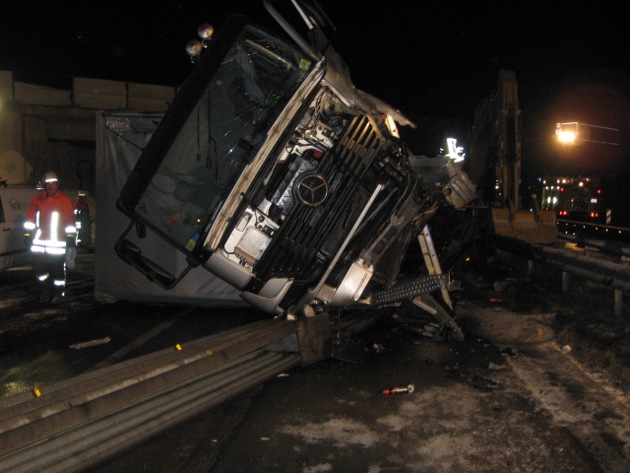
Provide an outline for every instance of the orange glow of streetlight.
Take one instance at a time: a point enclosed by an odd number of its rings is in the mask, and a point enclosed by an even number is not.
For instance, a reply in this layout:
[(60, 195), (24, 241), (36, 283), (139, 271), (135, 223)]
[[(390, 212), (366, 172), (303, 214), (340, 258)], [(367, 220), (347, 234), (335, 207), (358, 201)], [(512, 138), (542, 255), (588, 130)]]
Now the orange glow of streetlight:
[(618, 133), (618, 129), (614, 128), (606, 127), (578, 122), (565, 122), (556, 124), (555, 134), (560, 142), (568, 144), (576, 143), (578, 141), (590, 142), (611, 145), (619, 145)]

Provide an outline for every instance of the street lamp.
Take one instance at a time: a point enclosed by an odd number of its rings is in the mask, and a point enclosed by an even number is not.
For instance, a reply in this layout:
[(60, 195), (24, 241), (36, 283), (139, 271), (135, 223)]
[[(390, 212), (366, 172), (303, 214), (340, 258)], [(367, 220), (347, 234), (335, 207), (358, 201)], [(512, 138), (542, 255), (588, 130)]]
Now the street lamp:
[(618, 129), (576, 122), (564, 122), (562, 123), (557, 123), (555, 133), (559, 141), (563, 143), (570, 144), (579, 141), (597, 143), (611, 145), (619, 145), (619, 134)]

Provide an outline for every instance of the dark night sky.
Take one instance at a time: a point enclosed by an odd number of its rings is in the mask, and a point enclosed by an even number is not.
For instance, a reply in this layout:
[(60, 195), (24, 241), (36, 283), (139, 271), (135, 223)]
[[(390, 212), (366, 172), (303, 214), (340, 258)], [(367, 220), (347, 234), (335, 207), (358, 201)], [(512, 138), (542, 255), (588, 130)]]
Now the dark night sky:
[[(492, 91), (501, 68), (514, 69), (518, 80), (520, 104), (531, 150), (536, 150), (533, 142), (552, 132), (555, 121), (582, 121), (620, 128), (623, 143), (627, 134), (630, 51), (624, 2), (510, 1), (499, 2), (407, 1), (392, 2), (320, 0), (337, 28), (337, 36), (333, 44), (347, 62), (356, 86), (385, 100), (408, 114), (440, 115), (472, 120), (475, 105)], [(209, 22), (217, 26), (230, 13), (244, 13), (263, 26), (274, 27), (259, 0), (184, 1), (110, 0), (98, 4), (82, 1), (14, 2), (4, 5), (0, 25), (0, 69), (15, 71), (16, 79), (62, 86), (75, 76), (178, 85), (192, 68), (184, 51), (185, 42), (194, 38), (198, 24)], [(615, 152), (628, 155), (628, 145), (622, 143)]]

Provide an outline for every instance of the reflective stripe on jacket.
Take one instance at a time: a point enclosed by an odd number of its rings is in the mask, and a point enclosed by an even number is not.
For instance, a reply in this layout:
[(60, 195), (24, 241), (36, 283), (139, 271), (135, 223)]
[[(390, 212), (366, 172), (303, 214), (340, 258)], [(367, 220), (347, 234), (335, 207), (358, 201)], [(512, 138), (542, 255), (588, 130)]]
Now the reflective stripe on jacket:
[(46, 191), (42, 191), (32, 199), (27, 211), (27, 219), (24, 224), (25, 231), (34, 231), (34, 236), (31, 251), (36, 252), (61, 255), (65, 253), (66, 241), (67, 236), (76, 236), (75, 218), (73, 204), (69, 197), (59, 190), (52, 198), (47, 196)]

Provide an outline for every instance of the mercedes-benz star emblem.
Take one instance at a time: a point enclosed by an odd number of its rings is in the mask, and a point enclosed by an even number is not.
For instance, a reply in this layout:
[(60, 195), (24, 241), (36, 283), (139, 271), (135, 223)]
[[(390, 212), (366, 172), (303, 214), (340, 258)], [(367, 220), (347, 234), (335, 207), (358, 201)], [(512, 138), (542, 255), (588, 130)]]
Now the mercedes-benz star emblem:
[(313, 173), (304, 173), (296, 179), (295, 190), (297, 198), (305, 205), (314, 207), (322, 204), (325, 200), (328, 194), (328, 186), (324, 177), (319, 174)]

